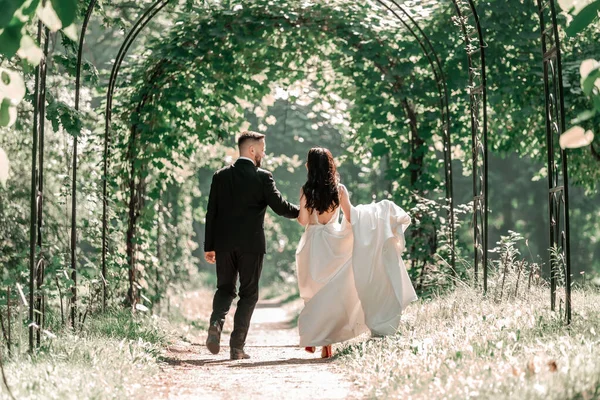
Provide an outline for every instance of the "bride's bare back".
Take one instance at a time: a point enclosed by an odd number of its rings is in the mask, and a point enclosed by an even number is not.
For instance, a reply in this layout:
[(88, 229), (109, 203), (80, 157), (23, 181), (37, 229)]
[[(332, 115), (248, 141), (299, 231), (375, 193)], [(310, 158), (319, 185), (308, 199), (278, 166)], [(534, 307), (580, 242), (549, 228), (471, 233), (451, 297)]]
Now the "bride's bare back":
[[(349, 200), (348, 192), (345, 186), (340, 184), (338, 188), (340, 200), (340, 207), (336, 208), (332, 211), (320, 214), (316, 213), (314, 209), (311, 214), (306, 207), (306, 199), (302, 190), (300, 192), (300, 213), (297, 221), (302, 225), (305, 226), (309, 224), (319, 224), (324, 225), (330, 222), (334, 215), (338, 212), (338, 208), (341, 208), (347, 221), (350, 222), (350, 214), (351, 204)], [(315, 212), (316, 214), (316, 223), (315, 220)]]

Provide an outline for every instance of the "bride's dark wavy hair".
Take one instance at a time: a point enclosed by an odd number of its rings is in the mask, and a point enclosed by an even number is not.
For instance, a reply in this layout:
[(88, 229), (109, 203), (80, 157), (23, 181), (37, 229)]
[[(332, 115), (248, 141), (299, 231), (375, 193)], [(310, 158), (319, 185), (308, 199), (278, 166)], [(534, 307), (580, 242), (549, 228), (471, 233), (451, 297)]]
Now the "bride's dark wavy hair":
[(332, 211), (339, 206), (339, 198), (338, 187), (339, 177), (332, 154), (327, 148), (315, 147), (308, 151), (307, 164), (308, 174), (306, 183), (302, 187), (304, 195), (306, 199), (306, 207), (309, 212), (316, 210), (319, 214)]

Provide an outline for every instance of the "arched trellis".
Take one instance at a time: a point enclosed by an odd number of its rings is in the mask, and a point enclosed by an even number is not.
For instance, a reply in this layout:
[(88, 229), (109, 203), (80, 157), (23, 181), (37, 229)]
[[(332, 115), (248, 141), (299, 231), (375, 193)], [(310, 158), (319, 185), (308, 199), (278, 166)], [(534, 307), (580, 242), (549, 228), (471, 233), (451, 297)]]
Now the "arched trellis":
[[(483, 290), (487, 293), (487, 282), (488, 226), (488, 195), (487, 116), (487, 92), (485, 54), (485, 48), (482, 31), (476, 9), (472, 0), (467, 3), (463, 0), (453, 0), (457, 15), (457, 19), (464, 37), (468, 62), (468, 76), (469, 80), (468, 87), (470, 102), (471, 134), (472, 143), (473, 213), (474, 263), (474, 274), (475, 282), (478, 282), (479, 267), (481, 262), (483, 273)], [(472, 23), (468, 23), (470, 19), (474, 19)]]
[(455, 255), (455, 227), (454, 204), (452, 172), (451, 147), (450, 126), (450, 117), (448, 101), (448, 93), (445, 75), (438, 55), (428, 37), (420, 27), (414, 18), (399, 4), (394, 0), (390, 0), (413, 25), (414, 29), (410, 27), (400, 15), (380, 0), (376, 0), (382, 4), (405, 26), (412, 36), (416, 38), (422, 50), (428, 61), (433, 73), (439, 97), (439, 106), (442, 124), (443, 151), (444, 161), (444, 168), (446, 187), (446, 196), (448, 208), (448, 219), (450, 224), (449, 235), (450, 252), (452, 273), (456, 274)]
[[(103, 211), (102, 222), (103, 226), (102, 233), (102, 276), (106, 278), (106, 259), (108, 248), (108, 169), (108, 164), (110, 145), (110, 123), (112, 119), (112, 112), (113, 96), (117, 78), (120, 68), (129, 48), (133, 43), (139, 34), (152, 19), (159, 12), (168, 4), (170, 0), (157, 0), (141, 16), (126, 37), (118, 53), (112, 68), (107, 91), (105, 117), (104, 151), (103, 156)], [(106, 309), (107, 291), (107, 284), (106, 279), (103, 279), (103, 309)]]
[[(446, 183), (446, 196), (449, 202), (449, 220), (451, 221), (450, 238), (453, 271), (455, 262), (454, 239), (454, 217), (452, 187), (451, 156), (451, 146), (449, 128), (448, 96), (445, 78), (440, 60), (429, 39), (411, 15), (399, 4), (394, 0), (388, 0), (413, 24), (413, 28), (389, 5), (380, 0), (376, 0), (392, 13), (415, 38), (426, 56), (434, 74), (440, 102), (440, 111), (443, 129), (444, 149), (444, 159)], [(108, 164), (110, 144), (110, 125), (112, 117), (112, 102), (116, 81), (120, 67), (129, 48), (139, 34), (158, 12), (168, 4), (170, 0), (157, 0), (144, 12), (127, 36), (118, 53), (112, 69), (108, 87), (105, 120), (105, 130), (103, 174), (103, 214), (102, 253), (103, 303), (104, 309), (106, 304), (106, 257), (108, 248), (107, 237), (107, 220), (108, 198), (107, 194), (108, 172)], [(77, 240), (76, 221), (76, 195), (77, 139), (74, 137), (73, 183), (71, 233), (71, 276), (73, 280), (71, 318), (72, 326), (75, 326), (77, 288), (76, 247)], [(83, 47), (87, 25), (92, 15), (96, 0), (90, 0), (84, 20), (80, 37), (76, 70), (77, 75), (76, 88), (76, 109), (79, 108), (80, 79)], [(32, 315), (35, 311), (33, 307), (29, 307)], [(32, 298), (35, 290), (30, 288)], [(33, 326), (30, 333), (33, 334)], [(34, 125), (38, 126), (37, 121)]]
[[(537, 0), (541, 28), (546, 102), (546, 133), (548, 149), (550, 235), (552, 246), (558, 246), (565, 264), (566, 294), (566, 321), (570, 322), (571, 312), (567, 161), (565, 150), (559, 150), (559, 157), (555, 157), (557, 137), (564, 129), (564, 109), (560, 47), (554, 0), (542, 4), (541, 0)], [(487, 129), (485, 61), (483, 35), (474, 3), (468, 0), (468, 9), (464, 0), (453, 0), (465, 41), (469, 65), (469, 87), (473, 153), (474, 227), (475, 267), (477, 272), (480, 259), (483, 265), (484, 290), (487, 286)], [(30, 310), (29, 314), (31, 322), (35, 317), (35, 279), (39, 265), (43, 265), (43, 260), (36, 260), (36, 245), (41, 246), (43, 171), (43, 132), (45, 80), (45, 65), (41, 64), (36, 70), (34, 101), (34, 115), (31, 193), (30, 252)], [(103, 220), (102, 271), (105, 305), (106, 300), (107, 204), (108, 156), (112, 100), (119, 68), (129, 48), (137, 36), (159, 11), (168, 4), (170, 0), (158, 0), (147, 9), (128, 34), (115, 60), (107, 94), (103, 188)], [(446, 83), (440, 61), (428, 38), (415, 21), (395, 0), (389, 0), (403, 14), (408, 18), (422, 36), (422, 41), (402, 18), (389, 5), (376, 0), (394, 14), (415, 37), (429, 60), (436, 77), (443, 116), (445, 157), (446, 180), (451, 182), (449, 128), (449, 118)], [(71, 249), (72, 280), (76, 283), (76, 196), (77, 138), (74, 142)], [(83, 45), (87, 26), (97, 0), (90, 0), (80, 37), (77, 62), (76, 99), (75, 108), (79, 108), (80, 79)], [(551, 261), (551, 307), (555, 307), (557, 261)], [(468, 15), (474, 19), (477, 35), (476, 39), (471, 36), (473, 30), (467, 25)], [(30, 324), (30, 349), (34, 347), (34, 326)], [(43, 38), (41, 21), (38, 25), (38, 43)], [(473, 55), (479, 52), (480, 66), (475, 66)], [(73, 325), (76, 312), (74, 301), (71, 315)], [(40, 149), (40, 166), (37, 170), (38, 145)], [(73, 300), (77, 297), (76, 284), (73, 289)], [(556, 158), (561, 161), (561, 170), (556, 164)], [(45, 50), (49, 41), (46, 35)], [(552, 21), (546, 28), (546, 20)]]
[(547, 168), (549, 187), (549, 224), (550, 244), (551, 248), (556, 249), (556, 254), (550, 256), (551, 302), (551, 309), (555, 311), (556, 301), (557, 277), (560, 273), (564, 273), (565, 297), (565, 319), (567, 323), (571, 323), (571, 278), (569, 226), (567, 154), (565, 150), (557, 146), (560, 135), (564, 132), (565, 120), (560, 41), (554, 0), (545, 1), (537, 0), (538, 12), (540, 23), (542, 53), (543, 57), (547, 153)]
[[(450, 222), (449, 239), (452, 271), (455, 271), (454, 209), (452, 185), (451, 148), (451, 142), (449, 130), (450, 125), (448, 103), (448, 95), (445, 78), (440, 60), (428, 37), (420, 27), (414, 18), (399, 4), (394, 0), (389, 0), (409, 21), (413, 26), (409, 25), (403, 17), (387, 3), (381, 0), (375, 0), (388, 10), (408, 30), (418, 43), (427, 59), (434, 75), (440, 103), (439, 107), (442, 124), (442, 135), (444, 142), (444, 157), (446, 196), (448, 203), (448, 218)], [(105, 176), (103, 192), (103, 225), (102, 264), (103, 276), (106, 271), (106, 254), (108, 246), (107, 239), (107, 206), (108, 202), (107, 185), (107, 178), (108, 168), (112, 101), (117, 77), (123, 60), (130, 46), (139, 34), (158, 12), (168, 4), (170, 0), (157, 0), (147, 9), (136, 23), (126, 38), (119, 51), (112, 70), (107, 93), (105, 120), (105, 148), (103, 161)]]

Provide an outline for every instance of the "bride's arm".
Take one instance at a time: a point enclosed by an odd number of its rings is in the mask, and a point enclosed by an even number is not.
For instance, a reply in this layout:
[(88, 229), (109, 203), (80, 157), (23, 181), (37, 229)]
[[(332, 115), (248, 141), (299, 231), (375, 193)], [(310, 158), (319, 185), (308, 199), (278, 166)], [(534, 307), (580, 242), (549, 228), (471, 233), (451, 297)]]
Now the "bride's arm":
[(352, 208), (349, 198), (349, 194), (345, 186), (344, 185), (340, 185), (339, 189), (340, 205), (341, 208), (345, 218), (350, 224), (351, 221), (351, 206)]
[(306, 208), (306, 198), (304, 195), (302, 188), (301, 187), (300, 194), (300, 211), (297, 220), (302, 226), (306, 226), (308, 224), (309, 220), (309, 214), (307, 209)]

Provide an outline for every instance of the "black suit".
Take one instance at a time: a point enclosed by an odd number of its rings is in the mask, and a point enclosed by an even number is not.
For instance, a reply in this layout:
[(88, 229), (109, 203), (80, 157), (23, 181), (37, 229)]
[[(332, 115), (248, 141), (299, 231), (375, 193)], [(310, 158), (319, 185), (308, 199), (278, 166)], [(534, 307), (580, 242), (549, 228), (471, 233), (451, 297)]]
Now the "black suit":
[(211, 316), (211, 325), (217, 321), (222, 325), (233, 300), (236, 296), (236, 286), (238, 273), (240, 278), (239, 300), (234, 320), (234, 330), (231, 336), (230, 347), (243, 348), (252, 314), (258, 298), (258, 286), (264, 254), (266, 250), (264, 230), (264, 218), (267, 206), (279, 215), (289, 218), (298, 218), (299, 208), (285, 201), (277, 189), (271, 173), (256, 167), (251, 160), (239, 159), (236, 163), (220, 170), (214, 174), (211, 186), (207, 211), (205, 233), (205, 251), (216, 251), (217, 289), (213, 302), (213, 312)]

